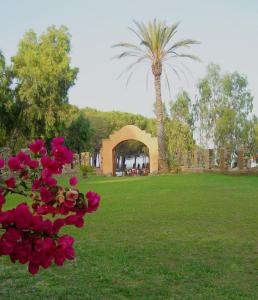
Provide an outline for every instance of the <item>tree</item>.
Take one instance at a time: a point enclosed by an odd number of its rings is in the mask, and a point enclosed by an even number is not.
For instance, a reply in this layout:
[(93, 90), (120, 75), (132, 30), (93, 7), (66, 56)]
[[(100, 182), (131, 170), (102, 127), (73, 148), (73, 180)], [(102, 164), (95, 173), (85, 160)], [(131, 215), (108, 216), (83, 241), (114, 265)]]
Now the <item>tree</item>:
[[(66, 27), (62, 26), (59, 28), (52, 26), (47, 29), (47, 32), (38, 37), (34, 31), (28, 31), (20, 42), (17, 53), (12, 59), (12, 66), (16, 81), (16, 88), (17, 100), (19, 103), (19, 116), (17, 119), (17, 130), (22, 131), (28, 139), (38, 137), (42, 137), (48, 139), (54, 135), (58, 135), (63, 128), (67, 117), (66, 114), (68, 102), (68, 92), (70, 87), (74, 85), (78, 71), (78, 68), (72, 68), (70, 64), (70, 36)], [(18, 131), (15, 135), (19, 135)]]
[[(152, 73), (154, 77), (156, 100), (156, 123), (158, 143), (159, 160), (159, 168), (160, 172), (166, 172), (168, 169), (165, 141), (162, 104), (161, 89), (161, 78), (162, 72), (166, 64), (171, 67), (174, 72), (178, 74), (175, 66), (168, 63), (168, 60), (179, 58), (189, 58), (195, 60), (199, 59), (195, 56), (190, 54), (180, 53), (179, 52), (181, 48), (187, 48), (192, 45), (200, 43), (191, 39), (186, 39), (170, 44), (171, 41), (177, 31), (179, 24), (178, 22), (170, 26), (166, 25), (166, 23), (155, 20), (146, 24), (133, 21), (137, 29), (129, 28), (137, 37), (139, 40), (139, 44), (137, 45), (129, 43), (120, 43), (113, 46), (127, 49), (116, 57), (120, 59), (126, 57), (138, 58), (127, 68), (127, 71), (134, 71), (134, 67), (138, 65), (139, 63), (148, 62), (151, 66)], [(130, 79), (132, 73), (129, 76)], [(166, 75), (167, 83), (168, 79)]]
[(78, 118), (71, 122), (70, 126), (67, 129), (67, 134), (66, 143), (71, 150), (79, 154), (84, 151), (86, 151), (90, 149), (90, 141), (92, 134), (92, 129), (88, 120), (81, 112), (78, 117)]
[(134, 157), (134, 163), (136, 168), (136, 160), (138, 156), (144, 155), (148, 156), (149, 151), (147, 146), (144, 144), (136, 140), (128, 140), (119, 144), (115, 149), (117, 162), (117, 166), (119, 166), (119, 162), (121, 161), (121, 164), (122, 168), (124, 167), (125, 163), (127, 157)]
[(184, 152), (192, 150), (195, 146), (195, 142), (193, 137), (194, 125), (194, 108), (191, 102), (189, 95), (184, 91), (177, 95), (175, 102), (170, 102), (170, 113), (165, 120), (165, 127), (166, 141), (168, 152), (169, 158), (169, 162), (172, 166), (174, 163), (179, 164), (178, 160)]
[(13, 78), (11, 70), (6, 65), (4, 56), (0, 50), (0, 117), (1, 115), (0, 122), (0, 147), (6, 145), (8, 141), (9, 136), (14, 125), (15, 116), (14, 115), (14, 94), (11, 88)]
[(199, 83), (199, 94), (200, 94), (197, 105), (200, 133), (200, 137), (202, 144), (206, 146), (225, 147), (233, 154), (241, 147), (249, 147), (253, 142), (255, 121), (252, 114), (253, 104), (253, 98), (248, 87), (248, 82), (246, 77), (236, 72), (224, 74), (221, 74), (220, 66), (212, 64), (207, 67), (207, 74)]

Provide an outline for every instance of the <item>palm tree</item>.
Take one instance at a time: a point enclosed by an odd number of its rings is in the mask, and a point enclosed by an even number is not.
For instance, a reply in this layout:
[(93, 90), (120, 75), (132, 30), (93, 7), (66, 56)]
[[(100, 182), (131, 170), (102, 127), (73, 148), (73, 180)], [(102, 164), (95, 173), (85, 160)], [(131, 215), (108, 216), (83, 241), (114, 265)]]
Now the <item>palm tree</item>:
[(163, 118), (163, 107), (161, 93), (161, 79), (162, 71), (163, 69), (166, 77), (166, 81), (169, 89), (169, 83), (166, 71), (165, 70), (165, 65), (168, 65), (176, 74), (178, 77), (178, 71), (175, 65), (170, 65), (167, 61), (179, 58), (189, 58), (195, 60), (199, 60), (199, 58), (193, 55), (177, 52), (182, 48), (187, 48), (192, 45), (200, 43), (191, 39), (186, 39), (178, 41), (172, 44), (170, 43), (177, 31), (179, 24), (178, 22), (168, 27), (165, 22), (161, 22), (155, 20), (146, 24), (133, 21), (137, 29), (129, 28), (137, 37), (139, 40), (139, 44), (137, 45), (130, 43), (120, 43), (113, 46), (114, 47), (121, 47), (126, 49), (115, 57), (119, 59), (126, 57), (135, 57), (136, 61), (129, 65), (126, 71), (131, 71), (128, 78), (127, 83), (134, 71), (134, 67), (143, 62), (148, 62), (151, 66), (152, 73), (154, 77), (156, 100), (156, 126), (158, 142), (159, 164), (159, 172), (166, 172), (168, 169), (168, 164), (166, 152)]

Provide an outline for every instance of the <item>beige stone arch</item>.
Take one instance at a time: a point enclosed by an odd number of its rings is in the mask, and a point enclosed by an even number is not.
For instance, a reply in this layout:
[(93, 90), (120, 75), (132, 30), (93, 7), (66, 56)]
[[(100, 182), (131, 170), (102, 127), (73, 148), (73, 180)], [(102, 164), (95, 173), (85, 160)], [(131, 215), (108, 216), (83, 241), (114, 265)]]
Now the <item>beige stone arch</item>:
[(158, 145), (157, 138), (152, 136), (144, 131), (133, 125), (128, 125), (123, 127), (119, 130), (110, 135), (108, 139), (102, 139), (101, 160), (101, 167), (103, 175), (114, 175), (113, 165), (114, 161), (114, 150), (117, 145), (122, 142), (129, 140), (136, 140), (143, 143), (147, 146), (149, 150), (150, 168), (150, 173), (158, 172)]

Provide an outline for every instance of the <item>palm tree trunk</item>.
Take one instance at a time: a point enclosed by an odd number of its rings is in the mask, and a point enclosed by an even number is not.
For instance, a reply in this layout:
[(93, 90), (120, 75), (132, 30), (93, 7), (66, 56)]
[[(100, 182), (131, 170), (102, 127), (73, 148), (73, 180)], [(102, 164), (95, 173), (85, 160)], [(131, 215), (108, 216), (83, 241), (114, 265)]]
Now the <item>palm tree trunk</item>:
[(157, 131), (158, 147), (158, 162), (159, 172), (164, 173), (168, 171), (168, 164), (166, 152), (165, 137), (163, 118), (163, 105), (161, 95), (161, 78), (162, 66), (160, 62), (156, 63), (152, 65), (152, 70), (154, 77), (155, 86), (156, 100), (156, 127)]

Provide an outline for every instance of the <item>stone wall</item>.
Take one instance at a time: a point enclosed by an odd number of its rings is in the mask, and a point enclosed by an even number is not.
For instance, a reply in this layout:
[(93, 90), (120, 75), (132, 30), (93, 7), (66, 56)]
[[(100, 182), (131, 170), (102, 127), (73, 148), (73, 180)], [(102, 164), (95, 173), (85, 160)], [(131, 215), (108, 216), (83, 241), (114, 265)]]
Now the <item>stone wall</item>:
[(230, 151), (225, 148), (221, 148), (216, 150), (212, 149), (197, 149), (193, 151), (189, 151), (185, 152), (177, 156), (182, 158), (178, 163), (183, 171), (188, 172), (206, 171), (231, 172), (247, 172), (251, 170), (253, 174), (257, 168), (251, 168), (250, 158), (248, 155), (247, 149), (241, 148), (237, 151), (237, 156), (234, 163), (229, 164), (230, 160)]

